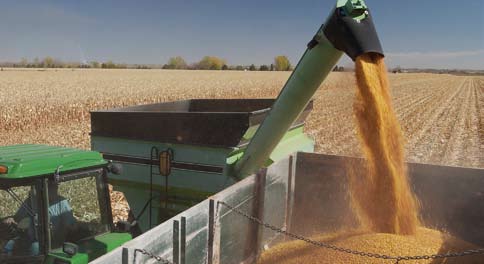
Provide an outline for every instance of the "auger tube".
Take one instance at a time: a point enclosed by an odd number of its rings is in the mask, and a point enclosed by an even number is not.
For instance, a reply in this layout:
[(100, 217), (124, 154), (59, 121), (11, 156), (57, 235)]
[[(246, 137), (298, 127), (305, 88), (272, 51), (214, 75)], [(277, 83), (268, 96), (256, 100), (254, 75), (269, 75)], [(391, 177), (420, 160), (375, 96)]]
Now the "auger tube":
[(240, 159), (235, 162), (230, 169), (229, 174), (237, 179), (244, 178), (262, 168), (281, 139), (306, 106), (321, 84), (334, 67), (345, 52), (354, 60), (357, 56), (368, 52), (383, 53), (368, 10), (363, 0), (339, 0), (325, 23), (320, 28), (312, 40), (308, 43), (308, 47), (274, 103), (269, 114), (259, 127)]

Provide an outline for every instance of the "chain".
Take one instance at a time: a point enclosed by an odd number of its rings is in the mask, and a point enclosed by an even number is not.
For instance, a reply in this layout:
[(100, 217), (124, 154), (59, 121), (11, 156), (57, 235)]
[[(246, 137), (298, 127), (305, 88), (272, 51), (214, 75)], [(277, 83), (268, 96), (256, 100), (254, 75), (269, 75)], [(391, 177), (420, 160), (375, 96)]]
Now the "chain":
[(394, 256), (360, 251), (347, 248), (341, 247), (326, 243), (312, 240), (306, 237), (288, 232), (282, 229), (267, 223), (266, 223), (259, 219), (221, 201), (218, 201), (218, 203), (226, 207), (232, 211), (264, 227), (276, 232), (295, 239), (303, 241), (316, 246), (350, 254), (373, 258), (391, 260), (395, 261), (396, 264), (402, 261), (437, 259), (453, 257), (459, 257), (471, 255), (484, 254), (484, 248), (476, 249), (472, 249), (460, 252), (454, 253), (437, 254), (431, 255), (409, 256)]
[(149, 252), (144, 249), (135, 249), (134, 252), (134, 261), (132, 262), (136, 263), (136, 255), (138, 252), (149, 257), (150, 259), (154, 259), (158, 262), (162, 263), (163, 264), (173, 264), (173, 263), (159, 256), (152, 254), (154, 253)]

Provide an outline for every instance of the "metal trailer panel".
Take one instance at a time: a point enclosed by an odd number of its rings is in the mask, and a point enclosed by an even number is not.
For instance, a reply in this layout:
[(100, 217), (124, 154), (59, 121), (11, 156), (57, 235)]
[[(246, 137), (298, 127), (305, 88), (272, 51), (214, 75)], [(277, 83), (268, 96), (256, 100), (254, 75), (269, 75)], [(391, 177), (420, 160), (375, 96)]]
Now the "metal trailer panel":
[[(257, 257), (258, 253), (287, 238), (270, 230), (264, 229), (217, 203), (222, 201), (283, 229), (301, 235), (307, 236), (329, 232), (355, 224), (356, 220), (350, 209), (347, 181), (345, 172), (346, 164), (358, 164), (362, 159), (309, 153), (298, 153), (293, 157), (289, 157), (273, 164), (264, 172), (246, 178), (151, 230), (123, 246), (128, 248), (125, 260), (133, 261), (134, 248), (143, 248), (166, 257), (170, 260), (173, 249), (173, 220), (181, 221), (181, 217), (186, 217), (186, 263), (229, 263), (249, 263)], [(484, 188), (484, 169), (451, 167), (435, 165), (409, 163), (409, 172), (412, 186), (422, 205), (422, 217), (426, 225), (446, 231), (477, 245), (484, 246), (484, 210), (480, 210), (484, 204), (482, 192)], [(118, 263), (122, 256), (122, 247), (98, 259), (93, 263)], [(183, 254), (180, 243), (184, 240), (179, 238), (178, 245), (179, 259)]]
[(411, 163), (409, 166), (409, 172), (414, 191), (420, 199), (421, 211), (421, 218), (426, 225), (445, 231), (480, 246), (484, 247), (484, 168), (472, 168), (454, 167), (426, 164), (421, 164)]
[[(154, 259), (139, 252), (135, 253), (136, 249), (143, 249), (166, 260), (179, 263), (183, 254), (185, 263), (206, 263), (207, 256), (208, 218), (208, 211), (209, 201), (205, 200), (192, 208), (168, 220), (152, 229), (140, 236), (126, 243), (121, 247), (91, 262), (96, 264), (127, 263), (133, 264), (140, 263), (154, 263)], [(184, 220), (186, 223), (185, 236), (184, 240), (180, 237), (183, 233), (181, 228)], [(182, 244), (183, 240), (187, 243)], [(175, 252), (175, 260), (173, 257)]]
[[(214, 242), (214, 263), (240, 263), (250, 257), (253, 251), (253, 244), (254, 236), (248, 232), (253, 228), (253, 224), (248, 219), (241, 217), (218, 204), (216, 210), (216, 214)], [(256, 201), (253, 198), (256, 184), (256, 176), (251, 179), (238, 186), (236, 192), (227, 193), (223, 194), (223, 198), (221, 197), (215, 200), (222, 200), (234, 206), (239, 209), (252, 214), (256, 212), (254, 205)]]
[[(233, 185), (191, 208), (157, 226), (112, 252), (95, 260), (94, 264), (115, 263), (150, 263), (147, 257), (138, 253), (134, 256), (135, 249), (144, 249), (168, 260), (173, 262), (173, 252), (179, 251), (179, 261), (183, 257), (186, 263), (240, 263), (244, 261), (253, 260), (264, 246), (276, 241), (279, 235), (261, 228), (218, 205), (216, 201), (222, 201), (250, 212), (257, 208), (261, 218), (268, 218), (276, 224), (285, 225), (286, 217), (288, 171), (292, 158), (287, 158), (272, 165), (268, 168), (266, 177), (262, 174), (249, 177)], [(185, 252), (182, 251), (181, 238), (177, 241), (173, 241), (173, 221), (181, 222), (183, 216), (186, 220), (186, 237)], [(174, 250), (173, 245), (178, 245), (178, 249)], [(212, 204), (214, 210), (209, 210)], [(263, 199), (263, 203), (257, 202)]]
[[(270, 220), (270, 223), (286, 230), (288, 225), (289, 204), (290, 190), (291, 170), (293, 159), (292, 155), (278, 162), (276, 166), (272, 166), (267, 170), (267, 174), (265, 182), (265, 188), (263, 198), (263, 208), (261, 216), (261, 219)], [(269, 229), (261, 228), (260, 241), (258, 246), (260, 250), (264, 248), (270, 247), (284, 239), (281, 235)]]
[(334, 232), (341, 228), (356, 225), (356, 220), (351, 209), (348, 191), (347, 179), (345, 163), (349, 165), (354, 163), (352, 158), (340, 156), (335, 156), (306, 153), (298, 153), (294, 160), (295, 173), (294, 182), (294, 204), (292, 211), (289, 230), (294, 233), (309, 236), (329, 232)]
[[(484, 246), (484, 184), (484, 168), (472, 168), (454, 167), (428, 164), (408, 163), (408, 172), (411, 186), (420, 202), (421, 207), (420, 212), (421, 219), (426, 226), (445, 231), (477, 245)], [(309, 153), (298, 153), (295, 161), (296, 173), (294, 191), (295, 200), (292, 215), (290, 231), (298, 234), (309, 235), (335, 231), (344, 226), (351, 226), (356, 224), (356, 219), (351, 210), (350, 199), (348, 193), (348, 180), (346, 174), (347, 165), (357, 166), (362, 160), (357, 158)]]

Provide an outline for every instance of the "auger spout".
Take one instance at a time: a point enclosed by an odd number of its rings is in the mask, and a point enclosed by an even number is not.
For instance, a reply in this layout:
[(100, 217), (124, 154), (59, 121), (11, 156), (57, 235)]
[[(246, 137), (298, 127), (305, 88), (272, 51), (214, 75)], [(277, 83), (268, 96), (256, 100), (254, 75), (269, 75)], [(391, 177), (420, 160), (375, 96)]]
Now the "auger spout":
[(286, 132), (304, 109), (321, 84), (332, 70), (341, 57), (345, 53), (353, 59), (362, 54), (371, 52), (383, 54), (380, 42), (376, 33), (370, 13), (363, 0), (339, 0), (327, 20), (319, 29), (313, 38), (308, 44), (306, 50), (273, 105), (269, 114), (262, 123), (241, 157), (233, 165), (229, 173), (238, 179), (243, 178), (255, 172), (265, 164), (272, 152)]

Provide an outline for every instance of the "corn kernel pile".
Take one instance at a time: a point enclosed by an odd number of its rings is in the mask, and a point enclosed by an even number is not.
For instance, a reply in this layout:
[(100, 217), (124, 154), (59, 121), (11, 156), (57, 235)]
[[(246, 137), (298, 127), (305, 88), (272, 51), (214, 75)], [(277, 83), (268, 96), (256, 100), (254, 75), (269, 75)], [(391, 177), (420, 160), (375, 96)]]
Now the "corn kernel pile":
[[(479, 248), (469, 243), (444, 233), (435, 230), (419, 227), (416, 231), (416, 235), (398, 235), (386, 233), (376, 233), (360, 231), (345, 231), (317, 237), (313, 237), (313, 240), (334, 244), (334, 245), (361, 251), (394, 256), (408, 256), (441, 254), (451, 252), (459, 252), (465, 250)], [(279, 244), (267, 251), (263, 252), (257, 264), (298, 264), (302, 263), (323, 264), (330, 264), (373, 263), (395, 263), (395, 260), (388, 260), (364, 257), (317, 247), (302, 241), (293, 241)], [(484, 255), (471, 256), (431, 260), (406, 261), (401, 261), (401, 263), (430, 263), (434, 264), (439, 263), (465, 263), (474, 264), (484, 263)]]

